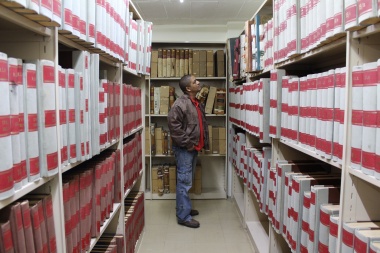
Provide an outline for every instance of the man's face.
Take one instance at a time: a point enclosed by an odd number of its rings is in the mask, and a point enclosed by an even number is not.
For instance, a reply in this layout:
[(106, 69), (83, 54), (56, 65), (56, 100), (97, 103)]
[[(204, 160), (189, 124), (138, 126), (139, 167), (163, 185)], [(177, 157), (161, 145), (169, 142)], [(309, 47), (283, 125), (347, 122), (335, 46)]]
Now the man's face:
[(195, 94), (200, 91), (201, 88), (200, 83), (196, 78), (195, 76), (191, 76), (190, 83), (190, 85), (188, 87), (188, 91)]

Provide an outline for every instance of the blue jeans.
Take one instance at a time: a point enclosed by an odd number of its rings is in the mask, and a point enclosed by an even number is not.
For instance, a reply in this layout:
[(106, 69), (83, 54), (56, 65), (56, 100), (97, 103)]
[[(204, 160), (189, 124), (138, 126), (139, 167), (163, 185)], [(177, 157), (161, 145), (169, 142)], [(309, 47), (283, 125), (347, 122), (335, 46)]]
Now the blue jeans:
[(189, 152), (186, 148), (174, 147), (173, 148), (177, 166), (177, 174), (176, 197), (176, 214), (178, 221), (184, 222), (189, 221), (193, 218), (190, 214), (192, 208), (191, 201), (189, 197), (189, 191), (192, 186), (194, 176), (197, 157), (198, 151), (194, 150)]

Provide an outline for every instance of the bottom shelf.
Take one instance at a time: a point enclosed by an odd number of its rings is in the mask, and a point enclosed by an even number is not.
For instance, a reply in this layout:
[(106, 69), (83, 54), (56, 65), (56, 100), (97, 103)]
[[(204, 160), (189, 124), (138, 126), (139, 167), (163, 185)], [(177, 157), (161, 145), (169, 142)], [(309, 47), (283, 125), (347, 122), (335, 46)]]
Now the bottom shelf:
[[(190, 193), (190, 198), (199, 200), (200, 199), (225, 199), (227, 198), (227, 194), (225, 190), (224, 189), (208, 188), (202, 188), (202, 193), (198, 195), (196, 194)], [(151, 199), (152, 199), (173, 200), (177, 198), (175, 193), (164, 194), (160, 197), (157, 193), (148, 193), (150, 192), (146, 193), (147, 199), (149, 195), (150, 194)]]
[(108, 226), (113, 219), (115, 215), (119, 210), (121, 206), (121, 204), (119, 203), (114, 203), (113, 206), (113, 211), (114, 212), (110, 213), (110, 217), (106, 220), (105, 220), (103, 224), (100, 228), (100, 234), (98, 238), (92, 238), (91, 241), (89, 252), (93, 249), (99, 239), (105, 231)]
[(266, 231), (264, 227), (269, 227), (269, 222), (261, 222), (258, 221), (254, 222), (246, 222), (248, 233), (251, 240), (258, 253), (265, 253), (269, 252), (269, 236)]

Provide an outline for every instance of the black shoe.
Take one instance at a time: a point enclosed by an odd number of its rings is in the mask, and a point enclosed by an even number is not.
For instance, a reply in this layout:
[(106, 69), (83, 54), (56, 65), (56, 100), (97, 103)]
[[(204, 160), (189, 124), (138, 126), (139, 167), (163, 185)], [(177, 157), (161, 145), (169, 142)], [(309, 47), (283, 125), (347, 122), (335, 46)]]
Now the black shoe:
[(196, 228), (200, 227), (200, 223), (197, 221), (193, 219), (189, 220), (191, 221), (182, 222), (184, 221), (178, 221), (178, 224), (188, 227), (192, 228)]
[(194, 216), (199, 215), (199, 211), (194, 209), (192, 209), (190, 213), (191, 216)]

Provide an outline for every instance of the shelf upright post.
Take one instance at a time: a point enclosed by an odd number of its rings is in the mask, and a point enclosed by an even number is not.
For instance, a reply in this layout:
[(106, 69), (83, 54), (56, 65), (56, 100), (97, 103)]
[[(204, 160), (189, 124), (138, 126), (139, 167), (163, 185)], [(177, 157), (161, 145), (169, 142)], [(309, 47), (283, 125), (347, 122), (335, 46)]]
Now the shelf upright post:
[(256, 70), (261, 70), (260, 55), (260, 28), (259, 30), (260, 22), (260, 16), (258, 13), (255, 17), (256, 31), (256, 62), (257, 66)]

